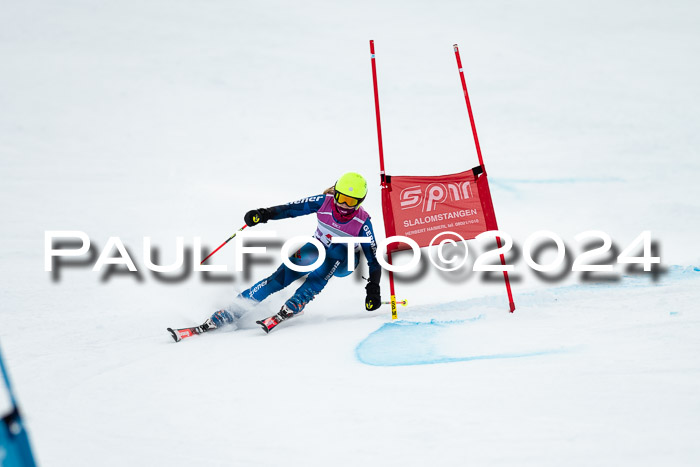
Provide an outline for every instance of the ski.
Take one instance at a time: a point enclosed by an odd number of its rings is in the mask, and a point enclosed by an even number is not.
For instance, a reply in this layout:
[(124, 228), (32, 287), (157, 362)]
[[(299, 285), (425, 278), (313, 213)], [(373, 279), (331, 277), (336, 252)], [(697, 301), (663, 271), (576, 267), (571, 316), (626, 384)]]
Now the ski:
[(257, 324), (261, 325), (262, 328), (267, 334), (283, 320), (279, 319), (278, 315), (274, 315), (262, 320), (256, 321)]
[[(260, 325), (266, 333), (268, 333), (283, 321), (289, 319), (296, 315), (285, 306), (283, 306), (280, 311), (276, 314), (267, 318), (262, 320), (256, 321), (256, 323)], [(300, 312), (296, 314), (301, 314), (304, 312)]]
[(200, 325), (195, 327), (185, 328), (179, 329), (167, 328), (173, 338), (175, 342), (179, 342), (183, 339), (191, 336), (200, 334), (204, 331)]

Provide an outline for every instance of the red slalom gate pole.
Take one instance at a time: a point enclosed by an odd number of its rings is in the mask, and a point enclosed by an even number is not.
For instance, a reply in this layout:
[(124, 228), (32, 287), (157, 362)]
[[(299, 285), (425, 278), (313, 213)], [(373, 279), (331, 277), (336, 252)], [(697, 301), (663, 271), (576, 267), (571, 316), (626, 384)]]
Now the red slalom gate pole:
[[(484, 176), (486, 175), (486, 171), (479, 142), (472, 110), (468, 93), (462, 64), (459, 52), (458, 44), (453, 45), (459, 73), (470, 121), (477, 153), (480, 165), (483, 171)], [(503, 271), (509, 303), (509, 308), (511, 313), (515, 310), (515, 306), (512, 294), (508, 273), (507, 271)], [(503, 254), (500, 255), (501, 265), (506, 266), (505, 258)], [(502, 245), (500, 237), (496, 237), (497, 245), (500, 249)], [(494, 222), (495, 220), (495, 212), (494, 214)]]
[[(372, 69), (375, 107), (377, 129), (380, 166), (381, 190), (389, 189), (386, 182), (385, 171), (383, 149), (379, 103), (376, 66), (375, 57), (374, 41), (370, 40), (371, 65)], [(390, 269), (389, 273), (390, 291), (390, 300), (392, 320), (397, 319), (397, 312), (394, 280), (393, 273)], [(391, 251), (387, 251), (388, 265), (392, 265), (392, 258)]]
[(484, 174), (486, 174), (486, 170), (484, 164), (473, 115), (473, 113), (468, 93), (464, 73), (459, 52), (458, 45), (454, 43), (454, 50), (457, 62), (459, 72), (464, 95), (471, 125), (478, 158)]
[(380, 113), (379, 102), (376, 67), (375, 56), (374, 41), (370, 40), (371, 63), (372, 69), (375, 107), (377, 131), (378, 137), (378, 145), (380, 165), (380, 174), (382, 187), (386, 187), (384, 159)]

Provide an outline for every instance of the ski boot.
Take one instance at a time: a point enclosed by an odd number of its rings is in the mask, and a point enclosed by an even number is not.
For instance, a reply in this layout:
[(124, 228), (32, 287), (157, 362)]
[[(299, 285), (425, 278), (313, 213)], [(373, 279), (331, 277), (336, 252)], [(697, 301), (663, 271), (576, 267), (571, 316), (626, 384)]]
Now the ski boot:
[(185, 338), (193, 336), (216, 329), (226, 324), (233, 323), (235, 318), (226, 310), (220, 310), (216, 312), (201, 325), (194, 327), (178, 329), (167, 328), (174, 340), (178, 342)]
[(260, 325), (267, 334), (274, 328), (282, 322), (295, 316), (303, 313), (304, 312), (295, 313), (290, 310), (286, 305), (283, 305), (279, 312), (274, 315), (262, 320), (256, 321), (256, 323)]

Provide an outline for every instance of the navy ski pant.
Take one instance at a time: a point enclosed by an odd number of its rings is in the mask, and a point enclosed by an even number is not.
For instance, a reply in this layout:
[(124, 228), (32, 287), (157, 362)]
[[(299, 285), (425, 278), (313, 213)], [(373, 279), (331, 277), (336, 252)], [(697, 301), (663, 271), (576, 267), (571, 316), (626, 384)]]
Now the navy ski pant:
[[(287, 267), (284, 263), (270, 276), (260, 281), (240, 294), (241, 297), (260, 302), (264, 300), (272, 294), (281, 290), (296, 280), (306, 275), (306, 279), (287, 302), (288, 308), (298, 312), (322, 290), (333, 276), (341, 277), (349, 275), (359, 262), (359, 251), (355, 252), (354, 264), (349, 272), (347, 265), (347, 244), (332, 244), (326, 251), (326, 259), (321, 265), (311, 272), (298, 272)], [(303, 266), (312, 264), (318, 259), (318, 249), (311, 243), (307, 243), (289, 258), (293, 264)]]

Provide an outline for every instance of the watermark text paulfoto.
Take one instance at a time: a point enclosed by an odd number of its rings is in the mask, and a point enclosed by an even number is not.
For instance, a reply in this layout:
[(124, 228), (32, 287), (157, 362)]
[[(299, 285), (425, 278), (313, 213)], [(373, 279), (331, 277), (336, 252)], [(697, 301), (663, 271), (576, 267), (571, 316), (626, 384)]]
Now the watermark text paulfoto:
[[(521, 250), (522, 258), (527, 266), (537, 272), (548, 272), (561, 268), (567, 254), (565, 243), (561, 237), (552, 231), (542, 230), (532, 233), (524, 242)], [(296, 236), (285, 241), (280, 251), (280, 259), (289, 268), (295, 271), (306, 273), (314, 270), (324, 262), (326, 257), (326, 247), (316, 238), (305, 236)], [(57, 259), (67, 257), (86, 257), (91, 246), (90, 237), (83, 231), (45, 231), (44, 271), (51, 272)], [(470, 251), (467, 241), (456, 232), (444, 231), (436, 234), (429, 246), (437, 255), (428, 255), (432, 264), (440, 270), (449, 272), (464, 268)], [(487, 231), (475, 237), (474, 242), (483, 243), (495, 240), (497, 248), (480, 252), (470, 269), (477, 272), (513, 272), (516, 264), (507, 264), (503, 258), (513, 249), (514, 241), (508, 233), (501, 231)], [(578, 243), (591, 242), (602, 242), (602, 246), (581, 252), (571, 264), (571, 272), (613, 272), (613, 264), (588, 264), (592, 260), (611, 251), (612, 239), (605, 231), (589, 230), (577, 234), (574, 238)], [(652, 265), (661, 263), (661, 258), (653, 255), (651, 232), (647, 230), (642, 232), (616, 256), (616, 264), (641, 264), (644, 271), (651, 271)], [(390, 264), (381, 253), (376, 256), (383, 269), (399, 273), (412, 271), (419, 265), (422, 253), (416, 240), (403, 236), (391, 236), (376, 244), (377, 251), (384, 252), (390, 244), (412, 252), (412, 258), (404, 264)], [(135, 273), (139, 270), (120, 237), (108, 237), (107, 242), (94, 262), (92, 270), (98, 272), (108, 265), (122, 266)], [(244, 270), (244, 255), (267, 255), (267, 247), (246, 245), (246, 241), (279, 238), (274, 231), (249, 231), (238, 235), (233, 246), (236, 273)], [(183, 268), (185, 254), (184, 237), (177, 236), (175, 240), (175, 260), (169, 265), (154, 264), (152, 252), (152, 238), (143, 236), (143, 261), (146, 269), (156, 273), (173, 273)], [(193, 240), (191, 265), (194, 272), (228, 272), (228, 265), (201, 264), (201, 238), (194, 236)], [(318, 251), (318, 256), (312, 264), (299, 265), (289, 260), (292, 253), (305, 243), (312, 243)], [(355, 245), (373, 242), (369, 237), (332, 237), (331, 244), (347, 244), (348, 270), (352, 270), (355, 263), (353, 258)], [(538, 262), (535, 252), (544, 246), (554, 246), (556, 251), (553, 259), (545, 263)], [(57, 247), (57, 239), (67, 240), (72, 247)], [(462, 247), (465, 253), (459, 255), (453, 253)]]

